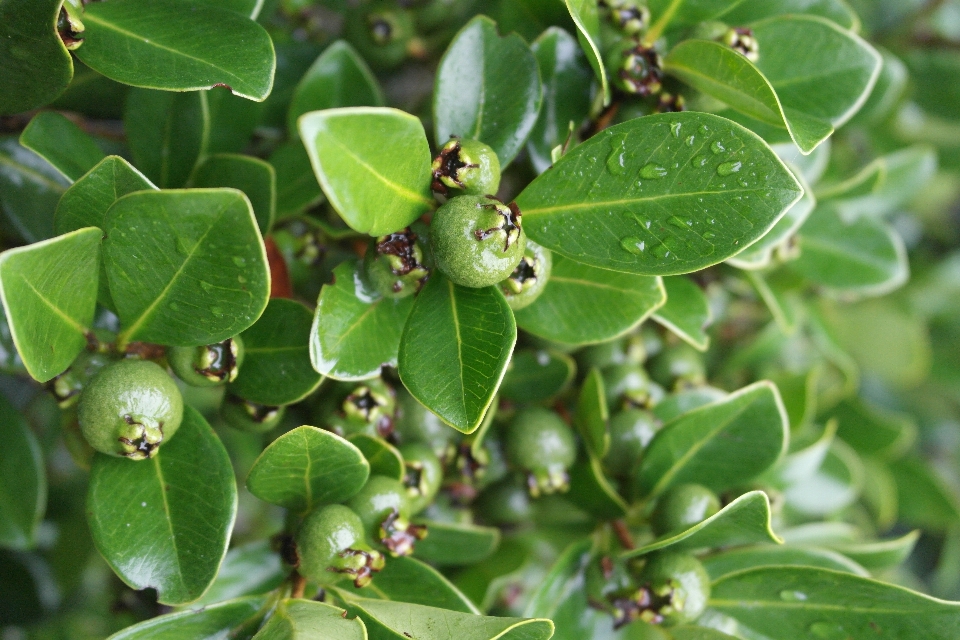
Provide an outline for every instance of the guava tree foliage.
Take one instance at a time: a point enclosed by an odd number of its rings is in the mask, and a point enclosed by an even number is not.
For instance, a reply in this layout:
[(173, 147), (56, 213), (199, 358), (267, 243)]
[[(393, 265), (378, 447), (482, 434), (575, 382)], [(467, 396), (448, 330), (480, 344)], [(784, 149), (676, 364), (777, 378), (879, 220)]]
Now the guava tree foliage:
[(0, 0), (0, 385), (0, 636), (7, 638), (463, 640), (767, 640), (954, 639), (960, 634), (960, 446), (960, 227), (955, 214), (960, 195), (960, 2), (788, 0)]

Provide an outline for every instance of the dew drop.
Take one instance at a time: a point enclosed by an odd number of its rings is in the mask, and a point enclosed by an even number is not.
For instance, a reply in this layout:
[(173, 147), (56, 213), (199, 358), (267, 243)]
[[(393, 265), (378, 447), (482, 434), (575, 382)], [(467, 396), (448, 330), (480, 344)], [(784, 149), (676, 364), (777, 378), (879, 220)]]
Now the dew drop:
[(726, 148), (721, 141), (717, 140), (711, 144), (711, 151), (715, 154), (719, 154), (725, 152)]
[(792, 590), (784, 590), (779, 593), (781, 599), (788, 602), (799, 602), (807, 600), (807, 595), (803, 592)]
[(700, 134), (705, 134), (709, 132), (709, 127), (706, 125), (701, 125), (699, 129)]
[(237, 278), (238, 282), (242, 284), (246, 283), (248, 281), (247, 280), (244, 276), (240, 275), (238, 275)]
[(745, 178), (741, 178), (739, 179), (738, 180), (738, 184), (742, 187), (749, 187), (749, 183)]
[(235, 265), (240, 267), (244, 266), (246, 262), (245, 258), (239, 256), (235, 256), (231, 259)]
[(200, 283), (199, 283), (201, 287), (205, 292), (210, 293), (213, 289), (213, 285), (208, 282), (204, 281), (200, 281)]
[(625, 145), (627, 137), (621, 134), (611, 138), (612, 150), (606, 161), (606, 166), (609, 171), (617, 175), (622, 174), (625, 170), (625, 162), (626, 150)]
[(176, 245), (177, 251), (182, 254), (187, 255), (190, 253), (189, 249), (186, 244), (181, 238), (177, 238)]
[(739, 172), (742, 167), (742, 163), (738, 161), (731, 162), (725, 162), (720, 164), (717, 168), (717, 173), (721, 176), (729, 176), (735, 173)]
[(697, 168), (701, 168), (705, 166), (709, 161), (709, 157), (705, 155), (695, 156), (691, 161), (692, 165)]
[(691, 226), (692, 222), (690, 221), (686, 221), (677, 216), (671, 216), (668, 220), (669, 224), (673, 225), (675, 227), (685, 230)]
[(647, 179), (659, 179), (664, 177), (668, 174), (668, 170), (661, 166), (651, 163), (646, 165), (641, 169), (640, 174), (641, 177)]
[(654, 254), (659, 258), (664, 258), (669, 257), (670, 253), (670, 249), (664, 244), (660, 244), (655, 246), (653, 250)]
[(178, 309), (178, 304), (175, 302), (171, 302), (169, 305), (169, 309), (173, 311), (177, 311)]
[(716, 237), (716, 233), (709, 231), (705, 232), (704, 232), (702, 237), (705, 239), (712, 239)]
[(210, 308), (210, 312), (215, 316), (219, 317), (223, 315), (223, 311), (221, 307), (217, 306), (213, 306), (211, 307)]
[(809, 633), (814, 637), (823, 640), (846, 640), (850, 637), (839, 624), (828, 622), (815, 622), (809, 628)]
[(678, 122), (674, 122), (670, 124), (672, 134), (675, 138), (679, 137), (681, 126), (682, 128), (682, 123)]
[(621, 247), (628, 252), (635, 255), (641, 255), (645, 250), (645, 242), (636, 237), (631, 236), (622, 239), (620, 243)]
[(685, 141), (687, 145), (692, 147), (695, 141), (695, 137), (696, 136), (692, 135), (687, 137)]

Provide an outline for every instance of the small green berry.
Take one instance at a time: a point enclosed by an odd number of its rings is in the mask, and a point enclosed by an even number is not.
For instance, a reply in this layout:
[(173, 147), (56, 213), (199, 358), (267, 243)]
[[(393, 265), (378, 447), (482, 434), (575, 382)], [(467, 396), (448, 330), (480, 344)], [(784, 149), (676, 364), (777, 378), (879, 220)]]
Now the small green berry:
[(415, 35), (414, 17), (410, 11), (397, 6), (395, 2), (379, 0), (349, 11), (346, 18), (346, 35), (369, 62), (376, 66), (385, 68), (394, 67), (407, 59), (410, 45)]
[(235, 381), (244, 356), (242, 340), (237, 336), (219, 343), (196, 347), (170, 347), (167, 352), (167, 358), (173, 372), (186, 383), (198, 387), (207, 387)]
[(68, 370), (47, 383), (47, 388), (57, 401), (58, 405), (61, 409), (66, 409), (76, 404), (83, 390), (94, 376), (102, 369), (118, 359), (116, 355), (99, 351), (83, 351), (77, 357)]
[(501, 173), (499, 160), (494, 150), (485, 144), (475, 140), (452, 138), (440, 150), (432, 165), (433, 175), (432, 190), (447, 197), (451, 189), (470, 195), (479, 195), (496, 194), (499, 188)]
[(372, 475), (362, 489), (348, 501), (347, 506), (357, 514), (369, 539), (378, 542), (395, 557), (412, 554), (416, 541), (426, 536), (426, 527), (410, 524), (409, 519), (412, 513), (412, 507), (406, 486), (394, 478), (381, 475)]
[(365, 539), (363, 524), (357, 514), (343, 505), (329, 505), (313, 511), (305, 518), (296, 535), (296, 541), (299, 573), (307, 579), (321, 586), (333, 585), (345, 577), (352, 577), (356, 587), (361, 588), (370, 583), (373, 573), (381, 570), (385, 564), (382, 554), (370, 548)]
[(285, 412), (285, 407), (269, 406), (251, 402), (228, 394), (221, 403), (220, 414), (226, 423), (233, 427), (243, 431), (255, 433), (266, 433), (277, 427), (282, 419)]
[(652, 601), (646, 612), (638, 617), (651, 623), (672, 626), (693, 623), (705, 610), (710, 593), (710, 578), (702, 564), (693, 555), (669, 551), (656, 554), (644, 567), (640, 575), (640, 581), (648, 591)]
[(485, 489), (474, 504), (477, 514), (484, 522), (498, 526), (511, 525), (518, 525), (530, 520), (532, 516), (532, 507), (529, 494), (525, 487), (514, 479), (509, 479), (497, 483)]
[(434, 215), (431, 227), (431, 243), (438, 268), (453, 282), (463, 286), (479, 288), (493, 285), (509, 277), (516, 268), (523, 256), (526, 244), (526, 237), (521, 227), (521, 213), (515, 204), (506, 205), (491, 196), (472, 196), (466, 195), (453, 198), (439, 208)]
[(618, 410), (622, 408), (647, 406), (650, 398), (651, 381), (643, 367), (638, 364), (626, 363), (607, 367), (602, 370), (602, 375), (608, 404), (611, 410)]
[(180, 425), (183, 413), (182, 397), (172, 378), (158, 364), (145, 360), (122, 360), (101, 368), (81, 394), (78, 410), (78, 419), (84, 437), (94, 449), (107, 454), (141, 460), (154, 456), (160, 444), (172, 438)]
[(555, 413), (539, 407), (533, 407), (522, 410), (516, 414), (506, 433), (506, 452), (508, 460), (514, 465), (528, 473), (528, 489), (531, 496), (566, 491), (569, 487), (568, 469), (576, 459), (576, 441), (570, 428)]
[(441, 462), (430, 446), (420, 443), (410, 443), (399, 448), (406, 470), (404, 481), (410, 501), (412, 515), (418, 513), (431, 503), (439, 490), (443, 479), (443, 468)]
[(604, 460), (607, 469), (613, 476), (624, 477), (632, 473), (637, 467), (645, 449), (659, 428), (659, 421), (648, 411), (632, 408), (628, 408), (613, 415), (609, 422), (610, 445)]
[(401, 444), (416, 443), (422, 443), (428, 445), (440, 460), (448, 460), (453, 457), (459, 435), (457, 431), (443, 423), (441, 419), (428, 409), (402, 388), (398, 390), (395, 424), (395, 433)]
[(500, 288), (512, 310), (519, 310), (531, 304), (539, 297), (546, 287), (552, 268), (552, 255), (549, 250), (528, 239), (523, 256), (511, 275), (500, 283)]
[(627, 93), (645, 97), (657, 94), (661, 91), (663, 74), (661, 58), (654, 48), (645, 46), (631, 39), (625, 39), (612, 49), (607, 59), (607, 65), (610, 70), (610, 74), (617, 88)]
[(657, 535), (664, 535), (685, 530), (714, 515), (719, 512), (721, 506), (718, 497), (710, 489), (698, 484), (679, 484), (666, 491), (657, 501), (656, 507), (651, 517), (651, 524), (654, 531)]
[(625, 35), (633, 36), (641, 33), (646, 30), (650, 22), (651, 13), (645, 4), (638, 3), (637, 0), (609, 0), (605, 2), (610, 22)]
[(364, 258), (363, 268), (366, 281), (381, 295), (392, 298), (403, 298), (418, 291), (429, 276), (430, 270), (426, 265), (423, 249), (417, 235), (409, 227), (398, 232), (377, 238), (368, 248)]
[(651, 362), (650, 371), (653, 378), (665, 386), (679, 390), (702, 385), (706, 383), (706, 370), (702, 354), (691, 346), (685, 343), (680, 343), (665, 350)]

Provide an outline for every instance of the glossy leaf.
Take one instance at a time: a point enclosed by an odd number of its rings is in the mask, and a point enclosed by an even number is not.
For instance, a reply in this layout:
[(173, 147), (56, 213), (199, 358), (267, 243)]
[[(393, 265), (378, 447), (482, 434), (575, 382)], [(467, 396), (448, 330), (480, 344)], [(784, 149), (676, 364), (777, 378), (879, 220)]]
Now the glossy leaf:
[(624, 557), (633, 557), (647, 554), (668, 547), (673, 551), (693, 551), (704, 549), (762, 543), (778, 543), (782, 542), (772, 529), (770, 500), (763, 491), (751, 491), (740, 496), (714, 515), (683, 531), (665, 535), (657, 540), (625, 553)]
[(872, 406), (856, 398), (852, 398), (841, 402), (831, 413), (839, 423), (838, 435), (860, 453), (888, 457), (897, 457), (910, 448), (916, 438), (917, 426), (914, 420), (909, 416)]
[(124, 115), (124, 128), (127, 134), (127, 140), (134, 163), (153, 183), (162, 188), (178, 188), (185, 185), (199, 159), (207, 150), (210, 128), (210, 119), (204, 92), (176, 93), (143, 89), (133, 89), (128, 93)]
[(357, 447), (369, 464), (371, 475), (381, 475), (390, 477), (403, 481), (405, 476), (406, 470), (403, 459), (398, 449), (382, 438), (361, 433), (349, 437), (348, 441)]
[(407, 226), (435, 205), (428, 190), (431, 180), (431, 156), (423, 126), (417, 118), (396, 109), (355, 107), (311, 112), (299, 118), (299, 129), (318, 180), (329, 201), (348, 225), (356, 231), (376, 236), (392, 233)]
[(367, 640), (367, 633), (363, 622), (356, 618), (349, 619), (343, 610), (325, 603), (300, 599), (286, 599), (281, 601), (266, 623), (254, 637), (254, 640)]
[[(153, 0), (146, 5), (136, 0), (113, 0), (109, 2), (84, 8), (83, 21), (86, 28), (84, 43), (75, 53), (85, 64), (107, 77), (128, 85), (171, 91), (194, 91), (224, 85), (237, 95), (258, 101), (264, 100), (272, 89), (276, 60), (272, 41), (266, 31), (255, 22), (232, 11), (205, 3), (200, 5), (180, 0)], [(243, 48), (236, 48), (237, 42), (243, 42)]]
[(609, 104), (611, 97), (610, 86), (601, 51), (601, 31), (599, 13), (596, 0), (564, 0), (568, 11), (577, 28), (577, 34), (579, 42), (597, 79), (604, 97), (604, 104)]
[(255, 617), (264, 602), (263, 597), (247, 597), (211, 605), (197, 610), (188, 610), (159, 616), (129, 627), (110, 636), (107, 640), (182, 640), (186, 639), (207, 640), (224, 637), (245, 622)]
[(898, 495), (900, 521), (910, 526), (922, 527), (926, 530), (942, 531), (960, 522), (960, 497), (955, 488), (938, 475), (936, 470), (928, 467), (926, 463), (914, 456), (910, 456), (892, 463), (889, 468), (893, 476)]
[(834, 544), (829, 547), (868, 569), (879, 570), (894, 568), (904, 562), (912, 553), (920, 536), (920, 531), (916, 530), (903, 536), (887, 540)]
[(86, 227), (103, 227), (106, 211), (121, 197), (137, 191), (157, 189), (142, 173), (119, 156), (108, 156), (101, 161), (86, 174), (69, 187), (60, 199), (54, 219), (54, 230), (60, 235)]
[[(651, 0), (648, 4), (653, 18), (653, 24), (651, 28), (658, 36), (666, 30), (689, 26), (702, 22), (716, 19), (739, 4), (743, 0)], [(647, 35), (648, 40), (656, 40), (652, 35)]]
[(435, 142), (440, 147), (452, 136), (482, 141), (494, 149), (502, 167), (506, 167), (522, 148), (537, 119), (543, 94), (536, 58), (522, 38), (515, 34), (499, 37), (495, 22), (480, 15), (466, 25), (454, 38), (440, 62), (434, 93)]
[(251, 493), (264, 501), (286, 507), (300, 513), (305, 513), (320, 505), (343, 502), (357, 493), (364, 485), (370, 473), (370, 467), (358, 448), (335, 434), (310, 426), (300, 426), (275, 439), (256, 460), (245, 482)]
[(53, 220), (58, 201), (69, 185), (69, 181), (45, 160), (22, 146), (14, 138), (0, 139), (0, 208), (12, 228), (27, 242), (36, 242), (54, 236)]
[(823, 517), (835, 513), (852, 504), (858, 496), (863, 482), (863, 468), (855, 452), (841, 441), (834, 441), (816, 473), (790, 485), (783, 492), (785, 502), (791, 510), (814, 517)]
[(271, 548), (269, 541), (261, 540), (232, 548), (227, 552), (216, 578), (204, 595), (198, 600), (189, 605), (192, 609), (246, 596), (263, 594), (278, 587), (286, 576), (287, 572), (277, 551)]
[(206, 157), (196, 168), (191, 179), (191, 187), (208, 188), (226, 187), (243, 191), (251, 203), (258, 226), (262, 235), (267, 235), (275, 217), (277, 184), (275, 169), (268, 163), (255, 157), (236, 154), (216, 154)]
[(722, 16), (723, 21), (732, 25), (744, 24), (772, 16), (788, 14), (803, 14), (820, 16), (832, 21), (844, 28), (857, 33), (860, 28), (860, 20), (851, 7), (843, 0), (745, 0), (738, 3)]
[(96, 228), (86, 228), (46, 241), (8, 250), (0, 254), (0, 294), (13, 340), (27, 370), (35, 380), (45, 382), (65, 371), (87, 344), (87, 335), (93, 321), (96, 304), (99, 271), (101, 230)]
[(21, 134), (20, 139), (21, 145), (33, 151), (45, 159), (69, 180), (74, 181), (79, 179), (102, 160), (105, 155), (95, 141), (75, 124), (57, 112), (42, 111), (33, 118)]
[(231, 93), (229, 89), (222, 86), (199, 92), (200, 97), (205, 101), (210, 123), (205, 149), (209, 153), (242, 153), (251, 142), (251, 137), (263, 118), (266, 108), (266, 104), (251, 101)]
[(297, 137), (297, 121), (300, 116), (311, 111), (345, 107), (382, 107), (385, 103), (383, 93), (376, 79), (366, 63), (346, 41), (338, 40), (325, 49), (308, 70), (297, 85), (290, 103), (287, 121), (289, 131), (292, 137)]
[(309, 355), (309, 344), (312, 315), (304, 305), (293, 300), (272, 298), (256, 323), (241, 334), (245, 356), (236, 380), (229, 385), (229, 391), (237, 396), (256, 403), (271, 406), (281, 406), (299, 401), (315, 391), (323, 377), (312, 368)]
[(639, 488), (646, 494), (656, 496), (671, 485), (687, 482), (699, 483), (718, 491), (743, 483), (769, 468), (786, 450), (789, 431), (788, 419), (777, 389), (770, 382), (762, 381), (743, 388), (721, 400), (686, 413), (665, 425), (652, 440), (645, 453), (638, 471)]
[(577, 506), (599, 519), (606, 520), (612, 520), (625, 517), (628, 511), (628, 506), (605, 475), (600, 460), (592, 455), (585, 459), (581, 459), (569, 469), (570, 483), (570, 489), (565, 497)]
[(212, 344), (236, 335), (254, 323), (266, 306), (269, 290), (269, 277), (264, 246), (249, 202), (241, 192), (228, 189), (147, 191), (127, 195), (116, 202), (106, 214), (104, 256), (111, 293), (124, 329), (120, 340), (140, 340), (167, 345), (190, 346)]
[(212, 429), (197, 411), (187, 405), (181, 424), (174, 437), (163, 445), (153, 458), (141, 462), (97, 453), (92, 464), (87, 498), (88, 522), (97, 548), (117, 575), (133, 589), (155, 588), (160, 603), (181, 604), (198, 599), (214, 580), (226, 552), (237, 509), (237, 491), (232, 467), (226, 450)]
[(490, 556), (496, 549), (500, 542), (501, 536), (500, 530), (494, 527), (431, 521), (423, 521), (427, 526), (428, 536), (416, 544), (416, 557), (438, 566), (455, 566), (470, 565), (481, 561)]
[(517, 198), (527, 234), (538, 243), (561, 255), (600, 268), (645, 275), (669, 275), (698, 270), (729, 258), (766, 233), (803, 192), (790, 171), (759, 137), (729, 120), (705, 113), (684, 112), (660, 114), (637, 118), (603, 130), (565, 155), (552, 169), (535, 179)]
[(722, 400), (729, 395), (723, 390), (708, 386), (701, 386), (688, 389), (684, 389), (668, 395), (654, 406), (652, 411), (657, 418), (665, 423), (671, 421), (684, 414), (706, 405)]
[(63, 0), (5, 0), (0, 7), (0, 84), (3, 88), (0, 98), (0, 114), (13, 114), (37, 108), (49, 103), (65, 90), (73, 75), (72, 58), (59, 37), (56, 26)]
[(654, 320), (667, 328), (686, 342), (700, 351), (706, 351), (709, 345), (709, 337), (704, 330), (712, 320), (712, 312), (705, 294), (699, 286), (686, 277), (668, 277), (662, 279), (666, 295), (666, 302), (653, 315)]
[(390, 560), (376, 576), (376, 580), (357, 593), (363, 597), (424, 605), (471, 614), (479, 614), (477, 607), (436, 569), (414, 558), (401, 556)]
[(939, 640), (952, 637), (960, 621), (960, 605), (939, 600), (896, 586), (849, 574), (808, 567), (763, 567), (729, 575), (713, 583), (709, 606), (736, 619), (754, 631), (775, 638), (798, 638), (811, 636), (865, 639), (877, 637), (877, 630), (893, 638), (909, 638), (917, 640)]
[(309, 156), (300, 139), (295, 139), (277, 148), (268, 160), (275, 169), (277, 185), (276, 219), (279, 220), (299, 214), (312, 205), (322, 201), (323, 194), (312, 168)]
[(605, 456), (610, 445), (610, 438), (608, 427), (609, 412), (603, 378), (598, 368), (592, 368), (586, 375), (579, 393), (576, 410), (573, 421), (588, 451), (598, 458)]
[(493, 400), (506, 370), (517, 337), (515, 321), (502, 293), (495, 287), (476, 289), (457, 286), (435, 273), (417, 296), (401, 338), (398, 361), (400, 377), (405, 386), (416, 399), (448, 424), (465, 433), (470, 433), (478, 427)]
[(0, 396), (0, 441), (3, 445), (0, 449), (0, 547), (15, 549), (27, 549), (33, 547), (38, 526), (46, 510), (47, 498), (47, 477), (40, 445), (25, 419), (5, 397)]
[(549, 399), (562, 391), (572, 379), (576, 368), (574, 361), (567, 355), (554, 351), (528, 349), (515, 352), (509, 364), (501, 386), (501, 395), (508, 399), (523, 402), (537, 402)]
[(579, 263), (554, 253), (551, 274), (543, 293), (530, 305), (514, 313), (518, 323), (525, 331), (554, 342), (572, 345), (580, 345), (604, 342), (629, 332), (665, 303), (666, 295), (660, 278), (611, 271)]
[(746, 569), (764, 566), (799, 566), (814, 567), (850, 573), (857, 576), (869, 577), (869, 573), (861, 566), (837, 552), (826, 549), (785, 545), (759, 545), (727, 550), (704, 558), (703, 563), (712, 580), (716, 581), (722, 577)]
[(578, 43), (570, 34), (558, 27), (550, 27), (532, 43), (531, 48), (537, 60), (541, 77), (543, 98), (539, 116), (530, 134), (527, 145), (527, 150), (535, 170), (540, 174), (553, 164), (551, 155), (554, 148), (564, 143), (570, 133), (570, 122), (576, 128), (586, 117), (589, 111), (591, 97), (590, 92), (591, 71)]
[(823, 464), (834, 441), (837, 429), (837, 420), (830, 420), (817, 439), (802, 448), (792, 451), (781, 459), (779, 463), (765, 474), (764, 479), (773, 487), (780, 489), (791, 485), (804, 483), (818, 472)]
[(360, 380), (379, 376), (382, 366), (396, 366), (403, 327), (416, 299), (410, 296), (399, 299), (382, 297), (365, 283), (360, 273), (359, 263), (345, 262), (334, 269), (333, 283), (324, 285), (320, 294), (310, 333), (310, 357), (316, 371), (339, 380)]

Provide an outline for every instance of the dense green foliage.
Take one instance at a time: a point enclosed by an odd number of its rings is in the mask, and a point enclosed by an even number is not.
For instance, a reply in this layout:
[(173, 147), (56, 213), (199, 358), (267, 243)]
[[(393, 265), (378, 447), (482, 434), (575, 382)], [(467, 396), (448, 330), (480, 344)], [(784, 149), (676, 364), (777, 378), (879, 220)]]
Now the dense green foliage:
[(0, 545), (0, 639), (257, 640), (954, 640), (960, 629), (960, 0), (0, 0)]

